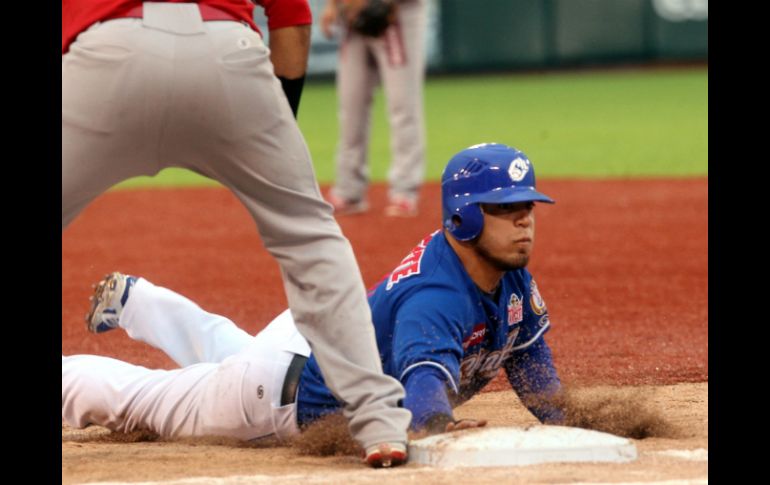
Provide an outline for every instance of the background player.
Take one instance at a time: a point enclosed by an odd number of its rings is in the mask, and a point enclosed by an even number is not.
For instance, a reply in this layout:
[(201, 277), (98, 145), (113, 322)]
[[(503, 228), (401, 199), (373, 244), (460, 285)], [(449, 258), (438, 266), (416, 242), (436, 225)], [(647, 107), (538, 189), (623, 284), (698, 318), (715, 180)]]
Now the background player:
[[(334, 394), (343, 402), (353, 436), (366, 448), (382, 457), (379, 447), (404, 447), (410, 415), (397, 405), (405, 393), (398, 381), (382, 372), (361, 276), (350, 245), (332, 216), (332, 208), (322, 199), (309, 155), (290, 106), (297, 103), (307, 61), (311, 15), (306, 0), (261, 0), (268, 18), (271, 50), (265, 46), (252, 18), (254, 4), (246, 0), (203, 0), (195, 3), (124, 0), (62, 0), (62, 225), (63, 229), (97, 196), (121, 180), (142, 175), (154, 175), (166, 167), (183, 167), (221, 182), (241, 200), (255, 220), (265, 246), (280, 265), (289, 305), (299, 331), (308, 340)], [(276, 75), (285, 78), (286, 97)]]
[[(555, 398), (561, 386), (543, 335), (550, 327), (547, 308), (527, 267), (534, 240), (534, 202), (554, 202), (536, 190), (534, 170), (528, 158), (518, 150), (499, 144), (484, 144), (464, 150), (451, 159), (442, 176), (443, 229), (426, 237), (371, 291), (369, 297), (384, 371), (402, 381), (407, 391), (404, 406), (412, 412), (411, 426), (414, 431), (431, 433), (484, 425), (485, 421), (454, 421), (452, 408), (474, 396), (504, 367), (511, 385), (528, 409), (543, 423), (561, 423), (564, 415)], [(115, 273), (99, 287), (88, 320), (91, 331), (99, 332), (120, 326), (132, 337), (165, 351), (183, 369), (154, 371), (98, 356), (63, 357), (62, 416), (72, 427), (93, 423), (124, 431), (143, 426), (165, 435), (223, 434), (248, 439), (272, 434), (284, 439), (297, 433), (299, 428), (340, 409), (340, 403), (333, 397), (306, 342), (296, 332), (288, 312), (283, 313), (254, 338), (223, 317), (206, 312), (182, 296), (144, 280)], [(401, 460), (401, 451), (390, 456)]]
[(328, 0), (321, 19), (323, 33), (330, 39), (333, 35), (333, 26), (339, 24), (342, 28), (336, 77), (338, 105), (339, 131), (336, 166), (336, 181), (327, 198), (339, 214), (362, 212), (368, 209), (367, 194), (369, 171), (367, 162), (371, 109), (375, 87), (381, 80), (385, 93), (391, 138), (390, 142), (391, 162), (388, 175), (389, 189), (385, 214), (392, 216), (414, 216), (417, 212), (418, 192), (423, 180), (425, 167), (425, 134), (423, 110), (423, 86), (426, 60), (425, 39), (427, 24), (426, 0), (384, 1), (396, 5), (394, 21), (381, 36), (372, 37), (350, 27), (358, 11), (373, 0)]

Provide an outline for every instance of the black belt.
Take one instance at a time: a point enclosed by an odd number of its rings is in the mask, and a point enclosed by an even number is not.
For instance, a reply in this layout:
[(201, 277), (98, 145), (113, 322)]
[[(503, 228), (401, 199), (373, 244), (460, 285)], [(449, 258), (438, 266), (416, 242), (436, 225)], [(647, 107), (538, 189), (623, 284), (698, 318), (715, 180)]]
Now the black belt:
[(288, 367), (281, 394), (280, 406), (282, 406), (295, 403), (300, 377), (308, 358), (299, 354), (295, 354)]

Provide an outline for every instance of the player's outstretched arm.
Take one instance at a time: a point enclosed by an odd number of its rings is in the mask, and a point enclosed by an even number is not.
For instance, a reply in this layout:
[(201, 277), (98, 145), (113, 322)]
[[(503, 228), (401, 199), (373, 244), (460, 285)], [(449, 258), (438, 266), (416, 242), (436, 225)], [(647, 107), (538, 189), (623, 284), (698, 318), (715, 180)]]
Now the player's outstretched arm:
[(393, 340), (393, 357), (394, 369), (405, 389), (406, 393), (403, 404), (412, 414), (410, 430), (419, 432), (425, 430), (430, 434), (445, 432), (447, 423), (455, 423), (450, 396), (457, 396), (459, 392), (460, 372), (460, 363), (463, 352), (462, 341), (464, 329), (451, 309), (459, 293), (440, 288), (423, 290), (412, 294), (400, 304), (396, 314), (396, 324)]
[(559, 424), (563, 422), (564, 416), (561, 399), (561, 383), (552, 360), (552, 354), (545, 340), (541, 337), (530, 346), (514, 354), (505, 362), (504, 366), (510, 384), (528, 410), (544, 424)]
[(416, 370), (405, 385), (406, 397), (404, 404), (412, 413), (413, 417), (411, 427), (410, 439), (418, 439), (429, 435), (486, 426), (487, 420), (481, 419), (468, 419), (454, 420), (446, 389), (447, 383), (443, 375), (439, 370), (428, 367)]

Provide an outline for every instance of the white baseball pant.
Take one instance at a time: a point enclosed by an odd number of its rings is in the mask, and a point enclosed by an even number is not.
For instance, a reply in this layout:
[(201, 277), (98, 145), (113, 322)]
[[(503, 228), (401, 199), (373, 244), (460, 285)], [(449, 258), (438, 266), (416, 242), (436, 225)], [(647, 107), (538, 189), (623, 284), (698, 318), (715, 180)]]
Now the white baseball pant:
[(166, 437), (217, 435), (249, 440), (267, 437), (290, 438), (299, 432), (296, 420), (296, 393), (291, 403), (281, 406), (281, 396), (289, 365), (295, 355), (310, 356), (310, 348), (295, 327), (287, 309), (256, 336), (251, 336), (225, 317), (206, 312), (190, 300), (172, 291), (139, 278), (133, 288), (120, 318), (120, 325), (133, 339), (147, 343), (163, 351), (181, 367), (173, 370), (150, 369), (111, 358), (93, 355), (62, 356), (62, 419), (70, 425), (79, 428), (93, 424), (124, 432), (147, 429)]

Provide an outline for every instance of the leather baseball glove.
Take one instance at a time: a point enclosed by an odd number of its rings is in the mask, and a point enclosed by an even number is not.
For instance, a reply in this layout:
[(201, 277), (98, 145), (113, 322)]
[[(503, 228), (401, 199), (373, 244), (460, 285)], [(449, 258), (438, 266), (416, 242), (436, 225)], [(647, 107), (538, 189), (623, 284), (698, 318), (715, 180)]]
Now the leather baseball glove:
[(347, 19), (349, 28), (365, 36), (374, 37), (378, 37), (382, 35), (388, 27), (395, 21), (396, 15), (396, 4), (395, 0), (350, 0), (342, 3), (345, 9), (344, 16)]

